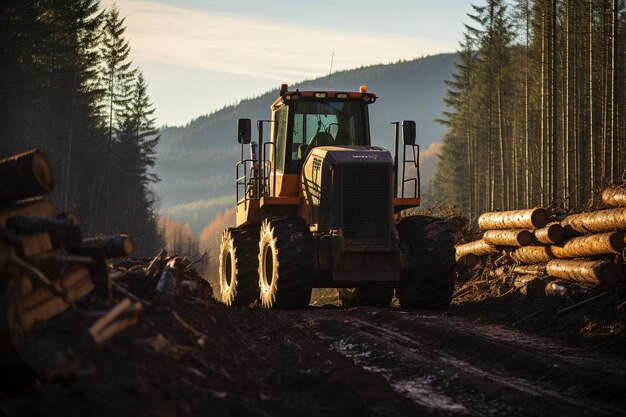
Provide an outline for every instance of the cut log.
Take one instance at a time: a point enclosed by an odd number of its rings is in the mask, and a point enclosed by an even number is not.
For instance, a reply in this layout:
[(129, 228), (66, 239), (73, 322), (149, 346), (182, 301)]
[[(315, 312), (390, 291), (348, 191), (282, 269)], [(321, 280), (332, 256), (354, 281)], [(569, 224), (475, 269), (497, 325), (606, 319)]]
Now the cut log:
[[(88, 269), (83, 267), (77, 267), (66, 274), (63, 278), (50, 281), (57, 292), (65, 294), (65, 300), (61, 297), (53, 293), (49, 288), (43, 287), (36, 287), (33, 291), (28, 293), (19, 303), (19, 308), (22, 322), (26, 333), (30, 331), (35, 322), (48, 320), (48, 319), (65, 310), (70, 305), (66, 302), (75, 302), (92, 291), (94, 287)], [(29, 280), (26, 276), (24, 279)]]
[(589, 260), (575, 260), (555, 259), (548, 262), (546, 269), (548, 274), (553, 277), (575, 282), (592, 284), (596, 285), (600, 283), (611, 284), (616, 282), (621, 276), (620, 266), (610, 261), (604, 260), (597, 261)]
[(43, 153), (37, 150), (33, 150), (24, 153), (0, 160), (0, 177), (2, 180), (0, 183), (0, 205), (4, 205), (18, 200), (48, 193), (54, 188), (54, 181), (50, 165)]
[(549, 212), (543, 208), (538, 207), (532, 209), (485, 213), (480, 216), (478, 220), (478, 226), (484, 230), (507, 229), (530, 229), (543, 228), (549, 222)]
[(7, 220), (12, 217), (19, 216), (31, 216), (52, 217), (54, 214), (54, 206), (48, 199), (40, 197), (20, 201), (0, 208), (0, 229), (5, 228)]
[(21, 235), (28, 235), (45, 232), (49, 234), (51, 242), (54, 247), (67, 248), (73, 248), (80, 247), (82, 243), (82, 235), (79, 227), (73, 220), (60, 218), (55, 218), (32, 216), (17, 216), (7, 219), (6, 226), (14, 230)]
[(114, 335), (122, 331), (131, 325), (137, 323), (138, 318), (137, 316), (142, 307), (141, 302), (138, 301), (132, 304), (130, 298), (125, 298), (98, 320), (89, 328), (88, 332), (93, 339), (97, 344), (101, 344)]
[(511, 230), (488, 230), (484, 232), (483, 239), (484, 241), (492, 245), (521, 247), (519, 246), (527, 246), (532, 244), (532, 232), (525, 230), (519, 230), (513, 229)]
[(546, 263), (536, 263), (538, 264), (522, 265), (514, 266), (513, 271), (514, 273), (522, 275), (533, 275), (537, 276), (546, 274)]
[(20, 256), (26, 258), (39, 255), (45, 253), (50, 252), (53, 248), (50, 237), (48, 233), (43, 232), (29, 235), (21, 237), (21, 241)]
[(535, 282), (539, 282), (538, 276), (534, 275), (520, 275), (516, 276), (513, 282), (513, 286), (518, 289), (521, 294), (525, 295), (529, 295), (529, 289)]
[(544, 227), (545, 228), (538, 229), (533, 232), (536, 242), (543, 244), (557, 244), (563, 241), (567, 237), (564, 229), (559, 222), (553, 222)]
[(131, 255), (134, 249), (134, 242), (129, 236), (122, 234), (121, 235), (105, 236), (93, 238), (88, 238), (83, 240), (83, 246), (92, 248), (94, 247), (98, 247), (102, 249), (104, 254), (107, 259), (114, 258), (122, 258)]
[(565, 259), (603, 255), (620, 254), (626, 246), (625, 238), (626, 232), (614, 232), (608, 233), (586, 235), (570, 239), (566, 241), (560, 246), (554, 245), (549, 247), (554, 258)]
[(565, 228), (568, 233), (581, 234), (626, 230), (626, 208), (617, 208), (570, 215), (561, 221), (561, 225)]
[(618, 186), (609, 186), (602, 191), (601, 195), (601, 199), (603, 203), (609, 206), (616, 207), (626, 207), (626, 188)]
[(457, 259), (457, 265), (463, 268), (470, 270), (474, 268), (479, 262), (479, 258), (475, 255), (471, 253), (469, 253)]
[(545, 246), (524, 246), (526, 247), (521, 247), (515, 250), (510, 253), (512, 259), (516, 261), (521, 263), (530, 264), (545, 263), (554, 258), (551, 252), (549, 247)]
[(457, 260), (468, 254), (472, 254), (478, 257), (487, 255), (492, 253), (496, 253), (498, 251), (494, 246), (487, 243), (482, 239), (476, 241), (456, 246), (455, 248), (456, 252), (456, 258)]

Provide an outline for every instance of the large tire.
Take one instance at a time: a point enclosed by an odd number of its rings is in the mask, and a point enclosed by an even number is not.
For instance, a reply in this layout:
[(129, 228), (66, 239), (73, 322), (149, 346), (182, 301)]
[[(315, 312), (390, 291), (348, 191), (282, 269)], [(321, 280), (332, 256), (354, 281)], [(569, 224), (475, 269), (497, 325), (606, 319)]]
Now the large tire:
[(384, 284), (386, 285), (373, 285), (356, 288), (338, 288), (339, 294), (343, 307), (372, 306), (385, 307), (389, 307), (393, 298), (394, 290), (392, 286)]
[(224, 230), (221, 240), (219, 262), (219, 300), (225, 304), (239, 307), (247, 305), (258, 299), (259, 292), (258, 281), (258, 242), (259, 234), (257, 225), (241, 228), (228, 228)]
[(303, 219), (294, 217), (273, 217), (265, 220), (262, 225), (259, 240), (258, 263), (259, 267), (258, 271), (261, 303), (264, 307), (269, 308), (298, 309), (307, 307), (310, 301), (313, 281), (313, 241), (309, 228)]
[(396, 292), (402, 308), (410, 309), (440, 309), (448, 307), (451, 301), (455, 285), (455, 252), (453, 244), (453, 236), (445, 222), (438, 218), (426, 216), (415, 216), (402, 219), (397, 226), (401, 244), (406, 246), (411, 256), (411, 270), (403, 272)]

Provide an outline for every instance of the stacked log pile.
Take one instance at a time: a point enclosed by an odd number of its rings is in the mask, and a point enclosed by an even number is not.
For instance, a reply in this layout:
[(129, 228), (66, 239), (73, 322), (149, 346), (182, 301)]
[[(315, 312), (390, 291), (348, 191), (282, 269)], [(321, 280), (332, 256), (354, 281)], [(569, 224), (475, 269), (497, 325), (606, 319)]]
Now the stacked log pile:
[[(44, 196), (55, 187), (51, 168), (46, 158), (41, 152), (35, 150), (0, 161), (0, 370), (16, 375), (26, 369), (47, 380), (63, 373), (64, 361), (72, 361), (64, 354), (76, 354), (76, 347), (97, 346), (136, 323), (142, 310), (152, 303), (133, 294), (134, 288), (139, 288), (141, 294), (154, 293), (159, 302), (171, 302), (180, 297), (201, 293), (205, 298), (211, 295), (210, 287), (195, 270), (194, 264), (202, 259), (193, 260), (186, 257), (168, 256), (164, 249), (155, 258), (141, 259), (129, 257), (134, 249), (133, 239), (126, 235), (104, 236), (83, 238), (76, 216), (70, 213), (58, 213), (50, 200)], [(69, 317), (67, 324), (82, 323), (80, 328), (65, 337), (68, 341), (56, 346), (45, 336), (53, 317)], [(4, 385), (8, 381), (0, 380), (0, 391), (11, 388)], [(79, 302), (81, 308), (73, 308)]]
[(9, 364), (19, 359), (17, 354), (22, 343), (37, 324), (49, 320), (92, 292), (104, 301), (111, 298), (111, 287), (106, 258), (130, 255), (134, 247), (128, 236), (118, 236), (94, 239), (83, 239), (76, 216), (70, 213), (58, 213), (49, 199), (44, 196), (54, 188), (54, 180), (49, 162), (41, 152), (35, 150), (0, 160), (0, 365)]
[(484, 266), (489, 265), (488, 275), (511, 280), (513, 285), (524, 293), (531, 284), (541, 287), (543, 293), (550, 295), (561, 295), (601, 285), (610, 286), (624, 279), (626, 239), (626, 187), (612, 186), (601, 192), (602, 208), (592, 211), (558, 217), (541, 207), (526, 210), (484, 213), (478, 220), (479, 227), (484, 230), (482, 239), (456, 246), (456, 255), (459, 265), (467, 269), (476, 268), (482, 260)]

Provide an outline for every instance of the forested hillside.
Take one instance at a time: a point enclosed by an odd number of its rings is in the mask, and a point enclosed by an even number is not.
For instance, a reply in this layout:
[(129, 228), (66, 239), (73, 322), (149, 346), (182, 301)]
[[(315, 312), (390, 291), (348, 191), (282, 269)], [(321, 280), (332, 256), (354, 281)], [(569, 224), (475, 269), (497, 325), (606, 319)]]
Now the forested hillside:
[(518, 0), (511, 2), (489, 0), (475, 7), (462, 42), (454, 76), (448, 80), (447, 109), (442, 121), (448, 128), (433, 189), (436, 198), (458, 204), (463, 211), (473, 216), (488, 210), (550, 204), (580, 206), (600, 183), (621, 178), (626, 166), (626, 83), (626, 19), (623, 0), (564, 1)]
[[(235, 165), (239, 158), (240, 148), (236, 141), (236, 122), (238, 118), (249, 117), (255, 120), (270, 118), (269, 107), (278, 95), (279, 81), (276, 89), (254, 99), (247, 99), (211, 114), (197, 118), (184, 127), (169, 127), (162, 130), (156, 170), (162, 180), (155, 188), (162, 197), (162, 212), (172, 218), (190, 223), (194, 232), (198, 233), (218, 213), (223, 212), (234, 205), (234, 191)], [(455, 54), (443, 54), (393, 64), (372, 66), (331, 74), (330, 89), (355, 91), (363, 84), (380, 97), (370, 108), (370, 121), (373, 143), (391, 150), (393, 131), (389, 122), (408, 119), (416, 120), (418, 124), (418, 140), (423, 154), (422, 179), (432, 178), (436, 160), (435, 155), (446, 128), (434, 122), (444, 109), (443, 98), (445, 94), (444, 80), (450, 77), (454, 69)], [(289, 88), (312, 89), (327, 89), (329, 82), (328, 76), (303, 82)], [(267, 139), (269, 130), (264, 133)]]
[(147, 81), (129, 59), (130, 46), (125, 37), (124, 20), (115, 6), (103, 11), (98, 0), (49, 0), (37, 1), (7, 0), (0, 3), (0, 158), (36, 147), (43, 150), (50, 160), (56, 182), (53, 199), (62, 211), (76, 211), (84, 232), (89, 234), (125, 232), (131, 234), (137, 243), (139, 253), (151, 253), (162, 244), (157, 228), (154, 198), (149, 186), (158, 179), (151, 171), (158, 142), (152, 116), (154, 110), (147, 93)]

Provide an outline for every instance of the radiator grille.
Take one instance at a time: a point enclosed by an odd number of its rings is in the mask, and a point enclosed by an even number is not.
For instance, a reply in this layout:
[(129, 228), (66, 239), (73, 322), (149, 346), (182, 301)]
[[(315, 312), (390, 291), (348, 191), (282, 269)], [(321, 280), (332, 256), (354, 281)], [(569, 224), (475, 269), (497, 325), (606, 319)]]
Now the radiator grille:
[(344, 165), (344, 181), (343, 198), (344, 220), (343, 237), (350, 239), (385, 239), (389, 237), (390, 219), (390, 170), (387, 164), (364, 164), (350, 164)]

